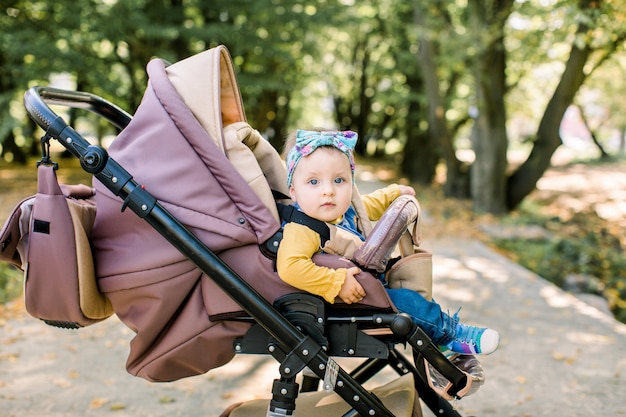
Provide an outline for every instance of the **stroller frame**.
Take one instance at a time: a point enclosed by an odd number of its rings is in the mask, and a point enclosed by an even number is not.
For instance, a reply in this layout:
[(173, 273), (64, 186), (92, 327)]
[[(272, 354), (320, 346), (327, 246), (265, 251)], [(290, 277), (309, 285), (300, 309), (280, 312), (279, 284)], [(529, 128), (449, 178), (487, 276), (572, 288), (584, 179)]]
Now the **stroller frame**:
[[(325, 378), (328, 366), (332, 364), (337, 375), (333, 390), (352, 408), (345, 416), (363, 415), (394, 416), (377, 397), (365, 389), (362, 384), (389, 364), (400, 375), (412, 373), (419, 396), (436, 415), (461, 416), (452, 406), (428, 385), (424, 365), (424, 358), (452, 383), (447, 392), (453, 397), (467, 385), (467, 376), (441, 354), (425, 333), (404, 314), (371, 314), (360, 317), (327, 317), (326, 323), (347, 323), (360, 321), (390, 329), (393, 334), (387, 343), (389, 348), (388, 355), (368, 359), (349, 374), (336, 364), (322, 345), (292, 322), (245, 281), (170, 213), (101, 147), (92, 145), (51, 109), (48, 105), (58, 105), (88, 110), (104, 118), (121, 130), (131, 121), (132, 116), (117, 106), (93, 94), (38, 86), (30, 89), (25, 93), (24, 104), (28, 114), (46, 132), (42, 139), (42, 146), (54, 138), (79, 160), (82, 168), (122, 200), (122, 211), (128, 207), (139, 217), (143, 219), (208, 276), (249, 314), (248, 320), (260, 327), (261, 341), (238, 340), (235, 344), (236, 353), (269, 353), (278, 361), (281, 378), (274, 381), (269, 415), (292, 415), (299, 385), (295, 383), (296, 374), (307, 366), (316, 376), (303, 379), (303, 391), (315, 390), (318, 381)], [(413, 349), (416, 366), (391, 345), (408, 342)], [(306, 295), (298, 294), (306, 303)]]

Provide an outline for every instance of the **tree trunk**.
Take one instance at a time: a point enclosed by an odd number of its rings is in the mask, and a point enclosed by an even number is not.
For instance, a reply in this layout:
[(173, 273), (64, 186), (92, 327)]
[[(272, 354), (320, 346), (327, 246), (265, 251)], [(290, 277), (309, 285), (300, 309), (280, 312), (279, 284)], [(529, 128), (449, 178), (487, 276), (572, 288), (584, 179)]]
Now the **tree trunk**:
[[(433, 182), (436, 172), (436, 168), (441, 157), (441, 153), (433, 137), (419, 127), (422, 119), (424, 111), (419, 101), (415, 99), (410, 102), (407, 116), (406, 131), (407, 142), (404, 148), (403, 157), (401, 164), (401, 171), (410, 181), (425, 185), (429, 185)], [(421, 77), (407, 76), (407, 81), (412, 91), (420, 91), (423, 87)]]
[(602, 123), (594, 130), (590, 125), (587, 117), (582, 106), (574, 105), (577, 107), (582, 121), (589, 133), (593, 143), (598, 149), (600, 153), (600, 159), (606, 160), (610, 158), (609, 154), (604, 148), (598, 139), (596, 131), (600, 126), (601, 128)]
[[(369, 82), (368, 71), (368, 67), (370, 63), (370, 53), (368, 45), (366, 41), (364, 41), (362, 47), (361, 61), (359, 62), (361, 71), (359, 83), (358, 96), (358, 113), (354, 115), (353, 120), (355, 123), (354, 129), (361, 137), (365, 137), (368, 131), (368, 123), (367, 123), (371, 109), (371, 98), (366, 94)], [(360, 155), (364, 155), (366, 153), (367, 141), (358, 141), (355, 147), (355, 152)]]
[[(456, 155), (451, 136), (446, 122), (444, 101), (439, 90), (440, 86), (435, 59), (435, 43), (427, 34), (421, 37), (419, 52), (417, 58), (423, 76), (423, 80), (428, 100), (428, 120), (429, 134), (434, 141), (439, 143), (446, 165), (446, 182), (444, 186), (444, 192), (447, 197), (468, 198), (468, 191), (466, 186), (467, 172), (463, 170), (462, 165)], [(415, 24), (419, 27), (426, 28), (422, 12), (415, 6), (414, 11)]]
[[(576, 42), (573, 42), (570, 55), (560, 81), (553, 94), (542, 117), (530, 155), (524, 163), (509, 177), (508, 182), (507, 209), (512, 210), (529, 194), (535, 189), (537, 181), (541, 178), (550, 165), (552, 155), (562, 143), (559, 131), (561, 122), (565, 112), (572, 103), (574, 98), (585, 78), (584, 67), (589, 57), (591, 49), (587, 43), (582, 49), (578, 47)], [(580, 36), (588, 30), (585, 25), (581, 24), (577, 32)]]
[(471, 139), (475, 157), (470, 170), (470, 190), (475, 210), (497, 214), (506, 213), (506, 177), (508, 140), (506, 126), (507, 115), (505, 106), (506, 82), (506, 50), (504, 44), (504, 27), (512, 8), (513, 0), (501, 0), (488, 3), (474, 1), (470, 3), (470, 21), (477, 32), (478, 38), (488, 39), (485, 48), (474, 60), (475, 74), (477, 116), (472, 130)]
[(353, 86), (354, 90), (348, 97), (333, 96), (335, 112), (335, 118), (339, 129), (356, 131), (360, 137), (355, 146), (355, 153), (363, 156), (366, 152), (368, 135), (369, 131), (367, 122), (371, 111), (371, 98), (367, 96), (366, 91), (368, 87), (369, 81), (367, 73), (370, 62), (370, 54), (366, 39), (362, 39), (355, 43), (351, 59), (352, 71), (349, 82)]

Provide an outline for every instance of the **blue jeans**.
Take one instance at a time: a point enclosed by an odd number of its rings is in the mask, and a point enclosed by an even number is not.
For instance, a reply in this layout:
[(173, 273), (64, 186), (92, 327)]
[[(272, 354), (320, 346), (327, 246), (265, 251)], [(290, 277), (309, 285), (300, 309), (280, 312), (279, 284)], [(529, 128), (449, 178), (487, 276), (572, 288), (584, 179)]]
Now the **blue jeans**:
[(442, 311), (440, 305), (434, 301), (428, 301), (420, 294), (414, 291), (402, 288), (397, 289), (385, 288), (392, 302), (400, 312), (408, 314), (416, 324), (420, 326), (436, 345), (445, 345), (455, 338), (457, 330), (457, 325), (459, 321), (458, 312), (452, 316)]

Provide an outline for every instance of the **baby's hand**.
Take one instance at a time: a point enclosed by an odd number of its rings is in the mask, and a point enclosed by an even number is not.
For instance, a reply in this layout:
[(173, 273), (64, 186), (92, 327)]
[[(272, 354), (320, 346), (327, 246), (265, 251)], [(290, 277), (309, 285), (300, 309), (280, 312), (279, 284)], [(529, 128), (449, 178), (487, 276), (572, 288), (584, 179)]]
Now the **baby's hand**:
[(416, 193), (413, 187), (404, 185), (399, 185), (399, 187), (401, 195), (410, 195), (415, 196), (416, 194)]
[(346, 279), (343, 284), (338, 295), (346, 304), (350, 304), (355, 303), (361, 301), (365, 297), (366, 293), (361, 285), (354, 276), (362, 271), (357, 267), (352, 267), (347, 269), (347, 274)]

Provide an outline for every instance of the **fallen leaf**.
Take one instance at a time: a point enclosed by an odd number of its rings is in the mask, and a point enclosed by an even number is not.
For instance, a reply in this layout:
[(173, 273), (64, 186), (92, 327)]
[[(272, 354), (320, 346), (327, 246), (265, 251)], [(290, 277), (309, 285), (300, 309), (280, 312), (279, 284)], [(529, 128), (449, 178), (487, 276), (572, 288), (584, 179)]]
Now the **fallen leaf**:
[(13, 363), (15, 363), (20, 356), (20, 354), (18, 353), (6, 353), (4, 354), (0, 354), (0, 361), (7, 361)]
[(127, 407), (123, 404), (121, 403), (112, 403), (110, 407), (110, 410), (113, 411), (118, 411), (123, 410)]
[(110, 401), (109, 400), (109, 399), (102, 397), (96, 397), (91, 400), (91, 401), (88, 408), (93, 409), (100, 408)]
[(57, 378), (53, 380), (53, 384), (63, 388), (68, 388), (72, 386), (72, 383), (69, 381), (63, 378)]
[(162, 396), (159, 398), (159, 402), (163, 404), (168, 403), (172, 403), (176, 401), (175, 398), (167, 396)]

